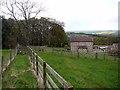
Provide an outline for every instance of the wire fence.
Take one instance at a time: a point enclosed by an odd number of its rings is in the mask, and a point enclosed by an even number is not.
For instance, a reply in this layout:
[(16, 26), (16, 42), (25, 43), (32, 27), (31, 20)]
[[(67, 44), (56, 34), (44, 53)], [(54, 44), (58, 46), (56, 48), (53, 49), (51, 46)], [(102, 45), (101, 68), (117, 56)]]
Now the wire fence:
[[(119, 57), (112, 55), (114, 56), (110, 56), (107, 52), (100, 52), (92, 51), (86, 52), (88, 51), (73, 52), (69, 50), (67, 50), (64, 48), (49, 47), (48, 47), (47, 47), (41, 52), (45, 52), (43, 51), (50, 53), (55, 54), (53, 55), (58, 54), (63, 55), (69, 57), (85, 58), (87, 59), (90, 58), (88, 59), (102, 60), (110, 60), (108, 61), (113, 60), (119, 60), (120, 58), (117, 58)], [(33, 48), (33, 50), (37, 52), (37, 51), (41, 51), (40, 50), (36, 50), (35, 46), (31, 47)]]
[(79, 58), (83, 57), (81, 58), (87, 58), (99, 60), (116, 60), (120, 59), (114, 56), (111, 56), (104, 52), (78, 52), (80, 53)]

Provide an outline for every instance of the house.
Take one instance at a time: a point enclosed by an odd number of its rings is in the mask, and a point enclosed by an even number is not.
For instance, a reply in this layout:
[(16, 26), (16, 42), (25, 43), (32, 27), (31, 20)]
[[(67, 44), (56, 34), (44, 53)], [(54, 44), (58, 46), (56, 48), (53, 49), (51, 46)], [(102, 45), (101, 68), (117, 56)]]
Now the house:
[(116, 43), (113, 43), (112, 48), (110, 49), (115, 50), (120, 50), (120, 44)]
[(71, 51), (77, 51), (80, 50), (78, 51), (83, 50), (92, 51), (93, 49), (93, 38), (91, 37), (72, 37), (74, 38), (70, 38), (70, 45)]
[(120, 44), (118, 43), (113, 43), (112, 45), (108, 46), (108, 51), (111, 50), (120, 50)]
[(98, 48), (100, 52), (101, 49), (102, 53), (103, 51), (106, 52), (107, 52), (111, 50), (120, 50), (120, 44), (118, 43), (114, 43), (111, 45), (94, 45), (94, 47), (93, 48), (97, 50)]

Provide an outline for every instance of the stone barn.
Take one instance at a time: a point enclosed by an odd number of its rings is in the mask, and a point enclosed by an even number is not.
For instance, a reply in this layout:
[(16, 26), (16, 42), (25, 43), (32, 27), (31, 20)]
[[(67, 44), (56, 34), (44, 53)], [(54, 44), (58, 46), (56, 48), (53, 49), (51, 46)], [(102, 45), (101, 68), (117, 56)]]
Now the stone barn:
[(71, 51), (79, 51), (77, 50), (81, 51), (80, 50), (92, 51), (93, 49), (93, 38), (91, 37), (73, 37), (75, 38), (70, 38), (70, 45)]

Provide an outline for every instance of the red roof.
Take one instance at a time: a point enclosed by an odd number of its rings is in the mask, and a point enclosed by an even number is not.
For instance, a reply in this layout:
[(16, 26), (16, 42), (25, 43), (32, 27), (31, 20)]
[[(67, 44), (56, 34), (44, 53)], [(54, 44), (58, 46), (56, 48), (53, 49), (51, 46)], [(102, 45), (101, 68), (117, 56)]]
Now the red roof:
[(70, 41), (71, 42), (93, 42), (93, 41), (92, 37), (73, 37), (75, 38), (71, 38)]

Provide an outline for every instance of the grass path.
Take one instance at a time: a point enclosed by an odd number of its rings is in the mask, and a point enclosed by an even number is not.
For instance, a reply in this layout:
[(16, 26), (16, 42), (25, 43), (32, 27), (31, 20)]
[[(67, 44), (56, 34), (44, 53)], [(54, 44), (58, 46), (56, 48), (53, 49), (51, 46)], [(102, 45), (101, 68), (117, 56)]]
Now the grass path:
[(31, 65), (28, 59), (27, 55), (17, 55), (15, 59), (7, 70), (3, 75), (3, 88), (36, 88), (37, 86), (37, 81), (33, 74), (34, 73), (30, 70), (32, 70)]

